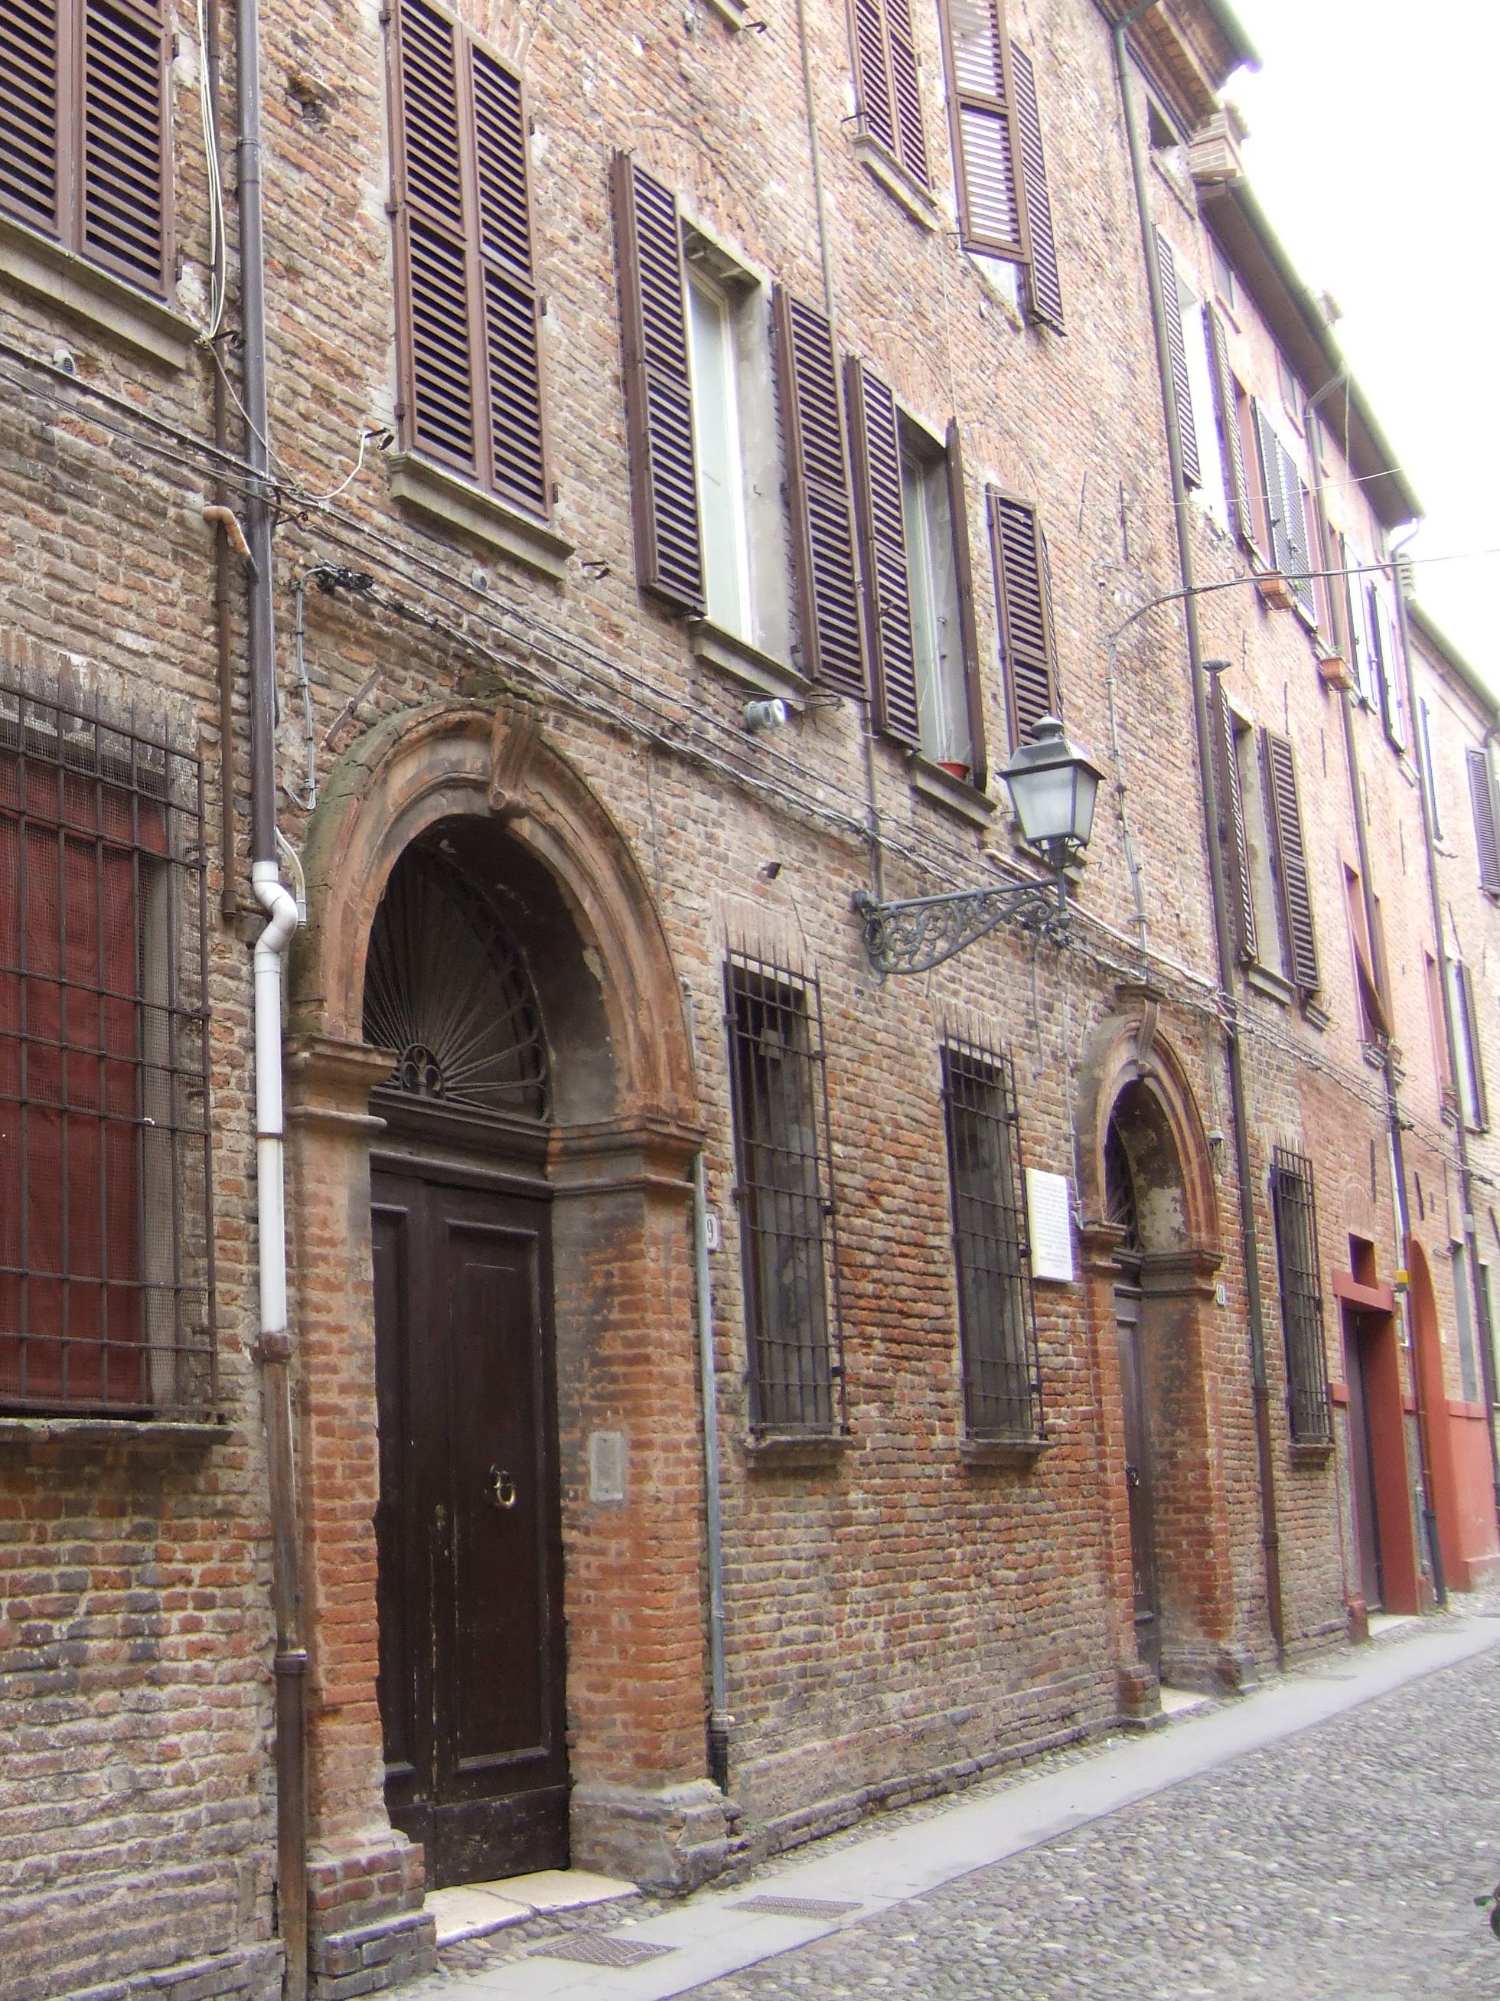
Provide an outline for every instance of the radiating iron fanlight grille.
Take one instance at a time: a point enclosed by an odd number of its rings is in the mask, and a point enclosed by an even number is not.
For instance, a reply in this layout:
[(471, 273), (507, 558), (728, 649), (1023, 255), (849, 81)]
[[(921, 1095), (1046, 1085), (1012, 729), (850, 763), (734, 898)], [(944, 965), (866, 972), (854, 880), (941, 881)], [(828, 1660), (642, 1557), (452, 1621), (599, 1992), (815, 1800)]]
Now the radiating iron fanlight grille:
[(1124, 1231), (1119, 1248), (1120, 1253), (1128, 1257), (1139, 1257), (1142, 1250), (1137, 1194), (1134, 1173), (1123, 1141), (1116, 1126), (1112, 1122), (1107, 1132), (1104, 1153), (1106, 1209), (1106, 1220)]
[(398, 1056), (387, 1086), (431, 1105), (541, 1121), (549, 1114), (549, 1081), (540, 1012), (523, 958), (484, 891), (436, 850), (414, 846), (397, 864), (378, 910), (370, 940), (364, 991), (365, 1040)]

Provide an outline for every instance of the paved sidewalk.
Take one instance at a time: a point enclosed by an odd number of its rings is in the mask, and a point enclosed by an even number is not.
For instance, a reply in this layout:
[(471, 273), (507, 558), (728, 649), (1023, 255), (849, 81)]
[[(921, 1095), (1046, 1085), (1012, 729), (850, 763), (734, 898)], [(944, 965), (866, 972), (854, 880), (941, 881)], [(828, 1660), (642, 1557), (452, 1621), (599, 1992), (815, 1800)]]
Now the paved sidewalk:
[[(600, 1908), (560, 1936), (405, 1990), (412, 2000), (657, 2001), (694, 1992), (703, 2001), (829, 2001), (845, 1996), (1061, 2001), (1065, 1997), (1184, 2001), (1200, 1996), (1380, 2001), (1500, 1998), (1500, 1950), (1472, 1899), (1500, 1876), (1500, 1623), (1491, 1605), (1419, 1623), (1377, 1646), (1333, 1654), (1246, 1697), (1010, 1779), (761, 1868), (750, 1881), (635, 1914)], [(571, 1956), (582, 1948), (638, 1964), (590, 1964)]]

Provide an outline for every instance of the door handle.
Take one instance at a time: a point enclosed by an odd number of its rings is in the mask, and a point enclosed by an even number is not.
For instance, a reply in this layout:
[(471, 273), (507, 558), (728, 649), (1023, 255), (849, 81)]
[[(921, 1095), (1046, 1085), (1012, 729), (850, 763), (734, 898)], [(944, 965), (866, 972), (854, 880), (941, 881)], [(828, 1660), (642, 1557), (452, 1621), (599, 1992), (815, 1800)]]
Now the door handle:
[(1133, 1465), (1126, 1464), (1126, 1480), (1127, 1488), (1133, 1490), (1140, 1486), (1140, 1474), (1138, 1469)]
[(517, 1488), (510, 1472), (493, 1466), (489, 1469), (485, 1485), (485, 1497), (490, 1505), (500, 1510), (509, 1510), (515, 1506), (517, 1499)]

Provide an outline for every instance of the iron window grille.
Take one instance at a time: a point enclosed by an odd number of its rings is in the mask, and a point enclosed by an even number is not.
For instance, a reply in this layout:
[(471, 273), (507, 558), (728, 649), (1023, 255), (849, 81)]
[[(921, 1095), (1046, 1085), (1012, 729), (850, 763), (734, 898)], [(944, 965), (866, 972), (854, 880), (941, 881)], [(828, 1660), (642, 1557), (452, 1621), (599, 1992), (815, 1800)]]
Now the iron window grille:
[(1315, 1201), (1311, 1161), (1287, 1148), (1276, 1147), (1272, 1158), (1272, 1195), (1286, 1353), (1291, 1437), (1298, 1443), (1328, 1443), (1332, 1436)]
[(819, 982), (786, 967), (737, 952), (726, 967), (726, 993), (747, 1342), (751, 1429), (756, 1433), (829, 1434), (844, 1429), (845, 1401), (840, 1346), (837, 1252), (828, 1139), (828, 1103)]
[(133, 727), (13, 689), (0, 689), (0, 1408), (133, 1416), (207, 1415), (216, 1398), (208, 1078), (203, 783), (199, 760)]
[(1043, 1406), (1022, 1176), (1019, 1117), (1013, 1065), (1009, 1055), (976, 1039), (949, 1033), (941, 1050), (943, 1106), (948, 1155), (966, 1432), (975, 1440), (1037, 1440), (1043, 1436)]

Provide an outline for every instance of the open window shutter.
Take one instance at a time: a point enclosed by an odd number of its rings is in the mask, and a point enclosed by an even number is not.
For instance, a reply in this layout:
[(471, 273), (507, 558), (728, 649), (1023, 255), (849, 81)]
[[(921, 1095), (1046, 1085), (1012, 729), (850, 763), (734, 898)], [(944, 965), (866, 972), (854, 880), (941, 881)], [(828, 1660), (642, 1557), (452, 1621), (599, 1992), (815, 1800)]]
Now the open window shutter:
[(968, 250), (1021, 262), (1027, 253), (1016, 163), (1017, 152), (1006, 28), (1001, 0), (941, 0), (941, 16), (953, 137), (961, 237)]
[(1246, 963), (1255, 960), (1259, 946), (1242, 790), (1236, 753), (1233, 716), (1223, 689), (1222, 676), (1214, 675), (1212, 682), (1213, 737), (1216, 766), (1220, 839), (1230, 878), (1231, 910), (1236, 952)]
[(1237, 411), (1234, 382), (1229, 364), (1227, 340), (1217, 308), (1210, 306), (1206, 308), (1217, 417), (1226, 482), (1226, 495), (1231, 533), (1246, 541), (1253, 541), (1254, 522)]
[(1045, 714), (1060, 715), (1046, 554), (1036, 509), (1030, 503), (990, 487), (987, 499), (1008, 711), (1013, 747), (1027, 741), (1036, 722)]
[(59, 95), (64, 68), (57, 0), (9, 0), (0, 11), (0, 205), (53, 234), (62, 229), (58, 151), (60, 125)]
[(1469, 747), (1466, 752), (1468, 774), (1478, 853), (1481, 886), (1491, 893), (1500, 894), (1500, 839), (1497, 835), (1497, 822), (1494, 793), (1487, 754), (1482, 748)]
[(956, 420), (950, 420), (946, 436), (946, 463), (951, 531), (958, 595), (960, 629), (970, 740), (970, 774), (973, 784), (982, 789), (988, 780), (982, 691), (979, 669), (979, 651), (966, 487), (959, 430)]
[(638, 582), (679, 611), (702, 613), (705, 600), (697, 493), (680, 222), (674, 197), (621, 152), (611, 162), (617, 239), (627, 413), (631, 457)]
[(1173, 395), (1181, 444), (1183, 476), (1190, 485), (1201, 485), (1202, 477), (1187, 362), (1186, 344), (1173, 249), (1159, 226), (1155, 231), (1155, 245), (1161, 285)]
[(779, 287), (774, 303), (779, 397), (797, 570), (804, 672), (832, 690), (864, 700), (866, 694), (851, 494), (834, 345), (827, 320)]
[[(79, 247), (83, 253), (157, 293), (165, 292), (170, 191), (167, 176), (167, 69), (171, 43), (157, 0), (92, 0), (82, 11), (82, 157), (80, 195)], [(32, 0), (23, 0), (22, 15), (29, 11)]]
[(853, 0), (852, 13), (860, 118), (866, 132), (900, 161), (916, 180), (926, 187), (929, 176), (910, 0)]
[(1263, 759), (1267, 786), (1268, 817), (1277, 863), (1277, 878), (1294, 985), (1305, 995), (1316, 991), (1320, 982), (1308, 875), (1293, 752), (1290, 741), (1266, 729), (1262, 734)]
[(1265, 515), (1271, 547), (1270, 554), (1274, 568), (1284, 574), (1292, 566), (1287, 528), (1288, 512), (1282, 481), (1282, 451), (1274, 430), (1258, 400), (1252, 399), (1251, 408), (1258, 453), (1261, 487), (1265, 503)]
[(1316, 600), (1309, 573), (1312, 568), (1309, 520), (1309, 498), (1293, 459), (1278, 442), (1290, 585), (1294, 596), (1305, 615), (1316, 622)]
[(1386, 576), (1376, 579), (1375, 596), (1381, 639), (1382, 655), (1389, 692), (1389, 719), (1386, 725), (1388, 738), (1396, 749), (1405, 751), (1409, 739), (1408, 718), (1398, 615)]
[(1399, 665), (1392, 626), (1386, 617), (1381, 588), (1372, 578), (1366, 583), (1365, 598), (1367, 621), (1383, 725), (1387, 738), (1397, 750), (1405, 748), (1405, 714), (1400, 687)]
[(1028, 317), (1060, 334), (1065, 331), (1057, 258), (1033, 66), (1025, 51), (1012, 47), (1010, 57), (1016, 137), (1020, 154), (1024, 237), (1028, 250), (1027, 275)]
[(474, 168), (478, 233), (478, 264), (490, 437), (489, 479), (496, 491), (537, 516), (549, 514), (540, 379), (540, 303), (533, 272), (527, 154), (527, 124), (519, 79), (476, 45), (471, 45)]
[(884, 0), (853, 0), (852, 15), (859, 115), (864, 129), (893, 155), (897, 150), (896, 119), (888, 49), (887, 10)]
[(920, 726), (903, 510), (901, 453), (896, 410), (890, 389), (862, 363), (852, 357), (846, 365), (852, 462), (864, 569), (876, 723), (881, 730), (914, 748), (919, 744)]
[(1467, 963), (1457, 962), (1455, 968), (1457, 993), (1463, 1013), (1465, 1055), (1468, 1066), (1471, 1097), (1472, 1124), (1477, 1128), (1487, 1128), (1489, 1123), (1486, 1082), (1484, 1074), (1478, 1016), (1476, 1011), (1471, 973)]
[(459, 110), (459, 88), (454, 28), (421, 0), (400, 0), (395, 45), (399, 120), (397, 158), (397, 238), (403, 326), (403, 443), (468, 474), (480, 472), (479, 423), (473, 375), (473, 345)]
[(929, 182), (929, 165), (926, 151), (915, 40), (909, 0), (886, 0), (886, 17), (894, 106), (898, 156), (911, 175), (925, 187)]

